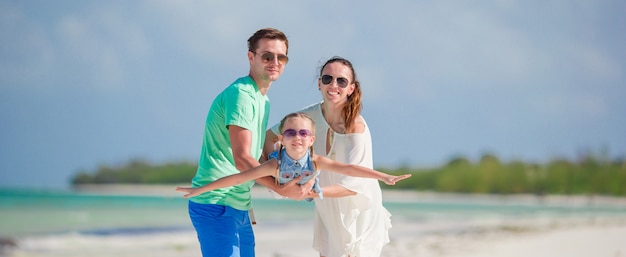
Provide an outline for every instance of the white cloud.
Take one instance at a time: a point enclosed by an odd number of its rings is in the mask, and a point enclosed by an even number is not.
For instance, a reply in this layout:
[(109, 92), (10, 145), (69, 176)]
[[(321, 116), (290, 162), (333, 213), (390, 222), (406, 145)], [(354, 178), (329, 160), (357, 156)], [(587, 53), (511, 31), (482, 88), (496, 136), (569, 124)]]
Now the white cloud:
[(566, 53), (574, 63), (569, 63), (578, 71), (601, 81), (612, 81), (624, 78), (623, 73), (626, 67), (621, 67), (617, 60), (616, 60), (602, 50), (590, 45), (578, 44), (574, 43), (565, 47), (565, 51)]
[(574, 91), (566, 94), (561, 92), (549, 93), (543, 95), (539, 95), (533, 99), (532, 105), (534, 106), (537, 113), (544, 115), (545, 118), (552, 120), (562, 119), (567, 121), (578, 120), (584, 120), (591, 124), (597, 121), (609, 118), (610, 110), (606, 99), (602, 95), (594, 94), (586, 94), (579, 91)]
[(49, 76), (49, 69), (54, 67), (53, 56), (53, 50), (43, 28), (29, 19), (19, 8), (5, 4), (0, 3), (0, 57), (0, 80), (4, 88), (17, 88), (28, 87), (39, 88), (43, 85), (42, 80), (46, 80)]
[(75, 76), (79, 79), (76, 81), (79, 85), (67, 85), (73, 87), (81, 87), (94, 88), (108, 90), (119, 90), (125, 83), (125, 73), (121, 58), (122, 53), (115, 48), (115, 42), (103, 32), (102, 24), (89, 19), (73, 17), (66, 17), (59, 21), (56, 35), (59, 43), (58, 63), (62, 65), (67, 65), (76, 71)]
[(5, 42), (1, 52), (8, 57), (1, 63), (8, 84), (16, 86), (51, 90), (83, 88), (109, 91), (122, 89), (127, 82), (128, 75), (127, 71), (131, 69), (134, 61), (148, 59), (153, 49), (141, 26), (128, 17), (122, 16), (113, 8), (103, 5), (93, 9), (83, 9), (77, 7), (81, 12), (74, 13), (70, 12), (51, 15), (46, 19), (37, 19), (15, 5), (4, 10), (2, 16), (2, 32)]

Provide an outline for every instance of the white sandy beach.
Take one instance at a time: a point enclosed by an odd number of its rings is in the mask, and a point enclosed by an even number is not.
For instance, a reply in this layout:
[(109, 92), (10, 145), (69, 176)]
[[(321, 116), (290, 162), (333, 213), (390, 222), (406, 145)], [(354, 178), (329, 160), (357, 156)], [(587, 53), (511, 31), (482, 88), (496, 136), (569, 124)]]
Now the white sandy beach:
[[(396, 222), (390, 234), (391, 242), (385, 248), (382, 256), (389, 257), (522, 257), (534, 256), (539, 257), (555, 257), (559, 256), (578, 257), (597, 257), (601, 256), (614, 257), (626, 256), (626, 224), (611, 224), (581, 225), (569, 227), (547, 228), (536, 228), (523, 231), (505, 231), (497, 229), (454, 235), (410, 236), (412, 225)], [(275, 232), (258, 225), (255, 231), (257, 239), (257, 256), (268, 257), (272, 256), (291, 257), (317, 256), (316, 252), (310, 248), (298, 248), (297, 245), (309, 246), (312, 239), (307, 233), (298, 232), (301, 228), (306, 231), (307, 227), (291, 228), (287, 231)]]
[[(602, 256), (613, 257), (626, 256), (626, 225), (616, 226), (586, 226), (522, 232), (497, 232), (481, 234), (446, 236), (431, 236), (419, 239), (415, 237), (395, 237), (392, 230), (392, 242), (384, 249), (383, 257), (477, 257), (486, 256), (513, 257), (542, 256), (595, 257)], [(164, 256), (200, 256), (199, 249), (193, 232), (154, 235), (115, 237), (100, 237), (86, 238), (82, 236), (74, 238), (71, 245), (67, 244), (67, 238), (41, 238), (20, 242), (21, 248), (8, 252), (6, 256), (22, 257), (83, 256), (97, 257), (102, 256), (130, 257), (151, 256), (155, 257)], [(317, 256), (316, 252), (309, 247), (311, 242), (310, 227), (305, 225), (283, 228), (278, 231), (257, 224), (255, 231), (257, 242), (257, 257), (284, 257)], [(404, 224), (395, 224), (395, 231)]]
[[(483, 221), (475, 222), (471, 227), (450, 233), (433, 233), (421, 234), (416, 232), (421, 223), (400, 219), (392, 219), (393, 228), (390, 232), (391, 242), (385, 247), (383, 257), (473, 257), (488, 256), (511, 257), (541, 256), (595, 257), (602, 256), (613, 257), (626, 256), (626, 221), (623, 216), (615, 219), (594, 218), (578, 220), (553, 220), (549, 219), (509, 221), (505, 222)], [(177, 231), (169, 233), (102, 237), (89, 237), (69, 234), (60, 237), (30, 237), (18, 241), (19, 247), (0, 252), (0, 256), (16, 257), (87, 256), (91, 257), (110, 256), (131, 256), (135, 257), (150, 256), (200, 256), (199, 247), (193, 231)], [(295, 257), (318, 256), (311, 247), (312, 237), (312, 221), (277, 227), (263, 222), (262, 217), (257, 217), (259, 223), (254, 226), (257, 245), (257, 257)], [(151, 187), (117, 186), (106, 188), (83, 188), (83, 192), (102, 193), (152, 195), (177, 195), (172, 186), (161, 186)], [(430, 194), (408, 192), (384, 191), (385, 201), (406, 201), (412, 199), (434, 200), (447, 197), (459, 197), (454, 195)], [(590, 201), (617, 204), (626, 204), (625, 199), (570, 197), (552, 197), (541, 200), (571, 204), (585, 204)], [(264, 188), (257, 188), (254, 192), (255, 197), (270, 197)], [(504, 200), (527, 201), (538, 201), (533, 197), (509, 197)], [(433, 231), (446, 231), (445, 225), (439, 224), (433, 227)], [(476, 197), (492, 198), (490, 196), (471, 196)], [(455, 228), (456, 224), (450, 224), (450, 229)]]

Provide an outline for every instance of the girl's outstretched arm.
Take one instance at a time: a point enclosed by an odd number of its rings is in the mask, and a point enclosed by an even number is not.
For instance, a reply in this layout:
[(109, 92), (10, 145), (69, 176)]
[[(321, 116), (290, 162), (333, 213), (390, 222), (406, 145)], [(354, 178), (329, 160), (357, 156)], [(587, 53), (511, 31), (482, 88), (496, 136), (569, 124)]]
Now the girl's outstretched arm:
[(185, 192), (184, 198), (187, 198), (199, 195), (206, 192), (225, 187), (237, 185), (252, 180), (262, 177), (269, 176), (273, 176), (277, 168), (277, 163), (275, 159), (270, 160), (265, 162), (259, 166), (253, 168), (239, 173), (220, 178), (204, 186), (195, 188), (191, 187), (177, 187), (175, 191)]
[(396, 176), (377, 171), (372, 169), (357, 165), (347, 164), (335, 161), (326, 157), (318, 155), (315, 155), (314, 157), (320, 169), (334, 172), (342, 174), (349, 176), (357, 177), (372, 178), (382, 181), (388, 185), (395, 185), (395, 183), (401, 180), (411, 177), (411, 174), (407, 174)]

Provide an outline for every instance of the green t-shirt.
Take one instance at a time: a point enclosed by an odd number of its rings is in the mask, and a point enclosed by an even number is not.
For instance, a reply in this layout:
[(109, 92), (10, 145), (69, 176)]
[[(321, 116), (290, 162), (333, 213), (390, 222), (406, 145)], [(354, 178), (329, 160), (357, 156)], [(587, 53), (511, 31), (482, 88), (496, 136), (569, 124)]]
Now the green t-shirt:
[[(269, 116), (270, 105), (269, 98), (261, 93), (251, 77), (247, 76), (238, 79), (230, 85), (215, 98), (210, 108), (206, 121), (202, 147), (197, 172), (192, 181), (193, 187), (199, 187), (225, 176), (239, 173), (235, 166), (228, 128), (229, 125), (235, 125), (246, 129), (252, 132), (251, 156), (258, 160), (261, 155)], [(192, 198), (189, 200), (200, 203), (226, 205), (239, 210), (249, 210), (251, 206), (250, 188), (255, 182), (250, 181), (243, 184), (214, 190)]]

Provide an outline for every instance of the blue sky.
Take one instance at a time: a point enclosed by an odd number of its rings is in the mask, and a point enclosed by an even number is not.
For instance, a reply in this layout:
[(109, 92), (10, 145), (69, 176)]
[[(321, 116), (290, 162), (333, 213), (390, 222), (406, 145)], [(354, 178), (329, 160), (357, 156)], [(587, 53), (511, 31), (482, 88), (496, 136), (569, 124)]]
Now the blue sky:
[(0, 187), (30, 187), (61, 188), (67, 186), (71, 176), (80, 170), (93, 170), (100, 165), (121, 165), (132, 159), (142, 159), (157, 163), (173, 161), (197, 161), (200, 149), (204, 120), (213, 97), (235, 79), (248, 73), (246, 40), (257, 28), (274, 27), (286, 32), (290, 41), (289, 62), (282, 77), (271, 88), (272, 111), (270, 122), (277, 122), (283, 115), (322, 99), (316, 88), (316, 75), (322, 62), (336, 54), (353, 61), (364, 90), (364, 115), (372, 131), (375, 166), (399, 166), (430, 167), (444, 164), (454, 156), (464, 156), (474, 161), (487, 152), (505, 161), (516, 160), (543, 162), (556, 158), (575, 159), (586, 151), (606, 152), (613, 158), (626, 156), (626, 36), (624, 32), (626, 1), (392, 1), (269, 1), (242, 3), (226, 1), (0, 1)]

